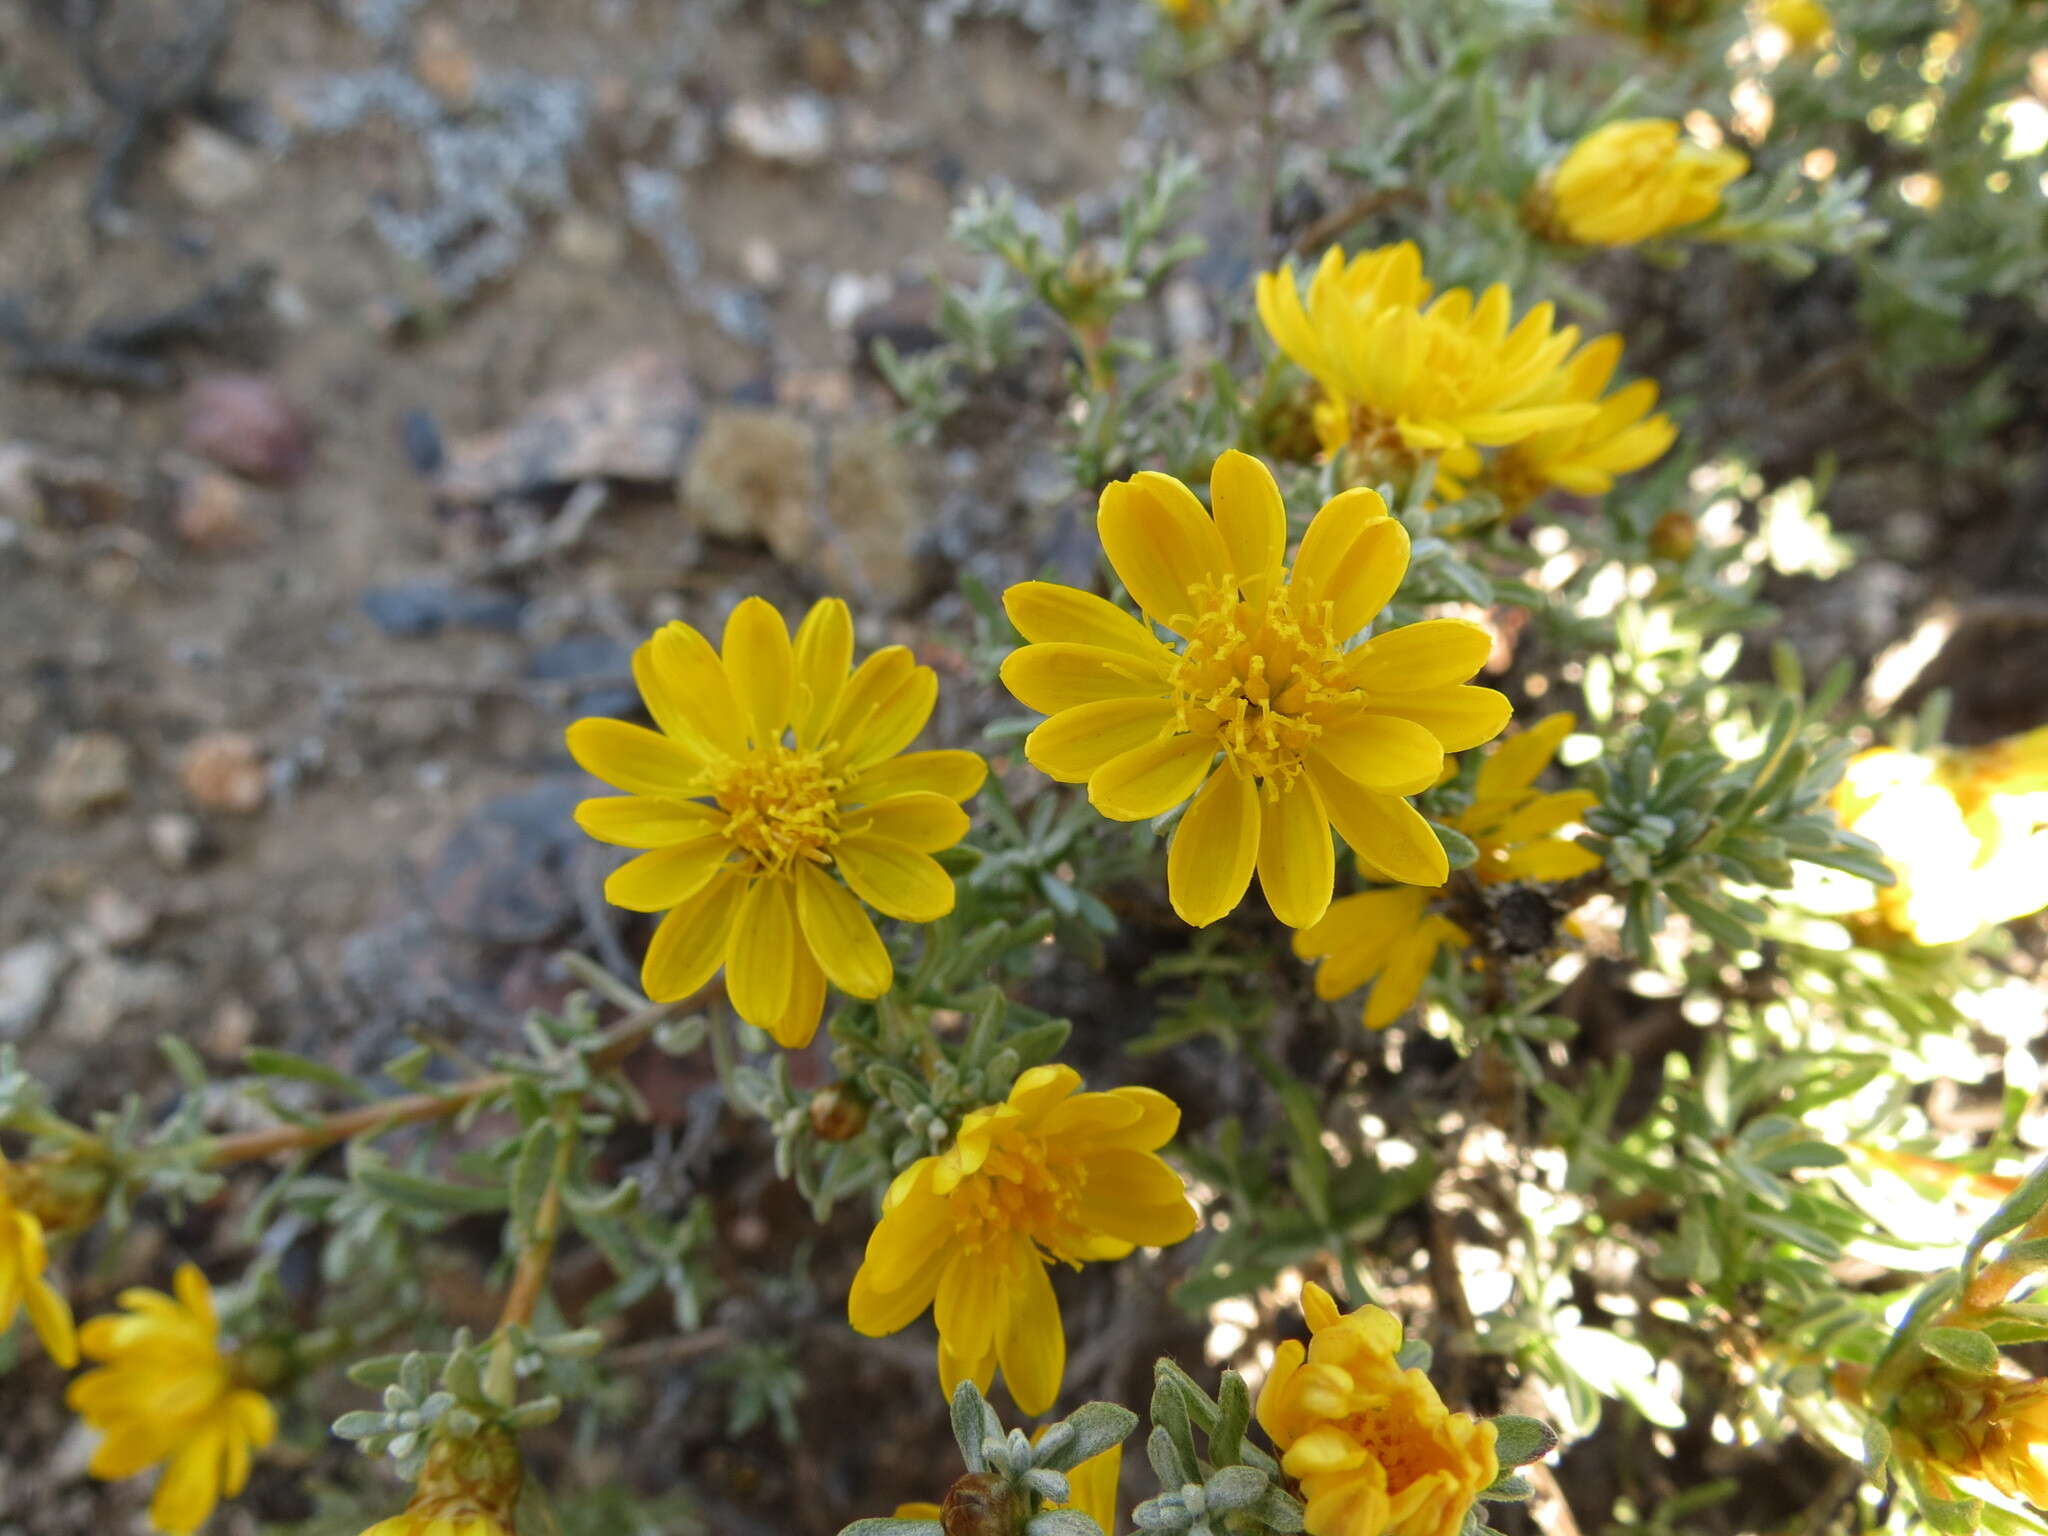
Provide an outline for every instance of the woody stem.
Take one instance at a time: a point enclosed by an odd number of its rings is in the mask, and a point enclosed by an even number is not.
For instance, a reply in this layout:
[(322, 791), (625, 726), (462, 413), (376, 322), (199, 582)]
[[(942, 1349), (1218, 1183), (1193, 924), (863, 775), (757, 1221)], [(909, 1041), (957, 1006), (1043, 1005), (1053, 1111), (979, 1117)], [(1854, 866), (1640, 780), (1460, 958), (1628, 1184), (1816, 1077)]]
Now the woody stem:
[[(508, 1090), (518, 1077), (512, 1072), (494, 1072), (471, 1077), (441, 1090), (399, 1096), (322, 1117), (309, 1123), (283, 1125), (223, 1136), (213, 1141), (206, 1159), (207, 1167), (222, 1168), (282, 1154), (319, 1150), (362, 1136), (453, 1117), (472, 1104)], [(593, 1071), (600, 1072), (615, 1067), (640, 1046), (675, 1010), (675, 1003), (646, 1005), (581, 1046)]]
[(576, 1101), (573, 1097), (557, 1100), (554, 1118), (556, 1137), (548, 1180), (522, 1250), (500, 1315), (498, 1330), (530, 1324), (545, 1284), (561, 1226), (562, 1190), (568, 1178), (576, 1146), (575, 1127)]

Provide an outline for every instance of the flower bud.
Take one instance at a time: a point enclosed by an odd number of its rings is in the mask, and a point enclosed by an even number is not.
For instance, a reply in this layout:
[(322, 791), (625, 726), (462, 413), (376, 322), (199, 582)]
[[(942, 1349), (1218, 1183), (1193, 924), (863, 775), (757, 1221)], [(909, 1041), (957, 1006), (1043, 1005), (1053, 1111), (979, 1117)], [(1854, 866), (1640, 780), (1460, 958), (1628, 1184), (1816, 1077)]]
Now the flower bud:
[(941, 1507), (941, 1525), (945, 1536), (1013, 1536), (1020, 1514), (1015, 1497), (1006, 1481), (990, 1473), (969, 1473), (956, 1480), (948, 1490)]
[(819, 1089), (809, 1102), (809, 1119), (812, 1132), (820, 1141), (843, 1142), (857, 1137), (866, 1126), (868, 1115), (867, 1104), (846, 1084), (841, 1082)]

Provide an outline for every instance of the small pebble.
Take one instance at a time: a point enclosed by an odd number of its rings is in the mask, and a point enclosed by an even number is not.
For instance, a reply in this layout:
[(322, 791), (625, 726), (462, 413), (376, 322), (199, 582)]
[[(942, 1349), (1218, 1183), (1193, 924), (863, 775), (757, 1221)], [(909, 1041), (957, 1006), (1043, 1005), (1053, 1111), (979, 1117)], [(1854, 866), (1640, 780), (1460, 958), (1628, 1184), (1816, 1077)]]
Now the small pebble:
[(260, 749), (252, 737), (240, 732), (222, 731), (205, 734), (190, 744), (181, 759), (180, 780), (193, 802), (205, 809), (247, 815), (261, 808), (268, 793), (268, 771)]
[(108, 732), (93, 732), (60, 738), (35, 787), (36, 802), (46, 816), (58, 821), (78, 821), (127, 801), (130, 790), (130, 752), (125, 742)]

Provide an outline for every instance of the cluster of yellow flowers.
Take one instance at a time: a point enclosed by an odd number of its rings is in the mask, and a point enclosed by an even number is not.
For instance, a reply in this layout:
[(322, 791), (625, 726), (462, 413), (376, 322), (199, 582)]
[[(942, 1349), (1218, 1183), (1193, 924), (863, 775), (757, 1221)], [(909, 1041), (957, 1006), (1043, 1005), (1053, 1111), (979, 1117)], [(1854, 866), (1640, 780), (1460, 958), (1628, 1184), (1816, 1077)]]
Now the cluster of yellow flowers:
[(1598, 246), (1630, 246), (1700, 222), (1719, 211), (1724, 190), (1748, 170), (1748, 157), (1731, 147), (1700, 145), (1686, 138), (1677, 122), (1656, 118), (1620, 120), (1600, 127), (1577, 142), (1538, 192), (1555, 224), (1554, 233), (1573, 243)]
[[(1178, 479), (1147, 472), (1105, 488), (1097, 520), (1104, 551), (1140, 614), (1085, 591), (1034, 581), (1010, 588), (1004, 606), (1027, 643), (1006, 658), (1001, 678), (1022, 703), (1049, 716), (1026, 740), (1027, 760), (1057, 781), (1085, 784), (1091, 805), (1114, 821), (1147, 820), (1184, 807), (1166, 858), (1170, 900), (1186, 922), (1206, 926), (1238, 907), (1256, 874), (1272, 912), (1304, 933), (1304, 953), (1345, 954), (1322, 978), (1368, 979), (1390, 934), (1355, 932), (1351, 912), (1407, 891), (1368, 893), (1334, 906), (1337, 837), (1367, 877), (1413, 888), (1409, 930), (1437, 935), (1423, 914), (1451, 874), (1442, 843), (1407, 798), (1442, 781), (1455, 754), (1495, 738), (1509, 722), (1508, 699), (1472, 682), (1492, 648), (1488, 631), (1462, 619), (1430, 619), (1358, 639), (1397, 592), (1408, 567), (1409, 535), (1373, 490), (1346, 490), (1316, 513), (1290, 562), (1283, 496), (1264, 463), (1233, 451), (1215, 463), (1208, 508)], [(636, 910), (666, 910), (645, 959), (644, 984), (657, 1000), (688, 995), (724, 966), (735, 1010), (789, 1047), (808, 1043), (819, 1021), (825, 980), (856, 997), (878, 997), (893, 981), (888, 952), (861, 903), (906, 921), (929, 922), (953, 908), (952, 880), (931, 855), (958, 842), (986, 767), (972, 752), (905, 752), (933, 710), (936, 680), (898, 646), (852, 670), (852, 626), (843, 603), (820, 602), (791, 638), (772, 607), (750, 598), (728, 620), (721, 654), (693, 629), (672, 623), (637, 653), (636, 676), (657, 730), (587, 719), (569, 732), (576, 760), (625, 795), (584, 802), (577, 820), (595, 836), (647, 851), (614, 874), (607, 894)], [(1004, 1102), (968, 1113), (947, 1150), (913, 1163), (892, 1182), (848, 1302), (855, 1329), (883, 1336), (932, 1311), (943, 1388), (1002, 1377), (1027, 1413), (1050, 1409), (1060, 1390), (1067, 1344), (1048, 1270), (1180, 1242), (1198, 1222), (1181, 1177), (1157, 1155), (1179, 1124), (1172, 1101), (1139, 1087), (1088, 1093), (1070, 1067), (1048, 1065), (1021, 1074)], [(1584, 795), (1544, 795), (1532, 787), (1571, 721), (1560, 716), (1492, 757), (1460, 826), (1483, 847), (1480, 881), (1568, 878), (1598, 861), (1554, 835), (1586, 806)], [(1411, 1001), (1435, 948), (1399, 934), (1406, 989), (1381, 985), (1368, 1018), (1383, 1025)]]
[(1959, 942), (1983, 929), (2048, 908), (2048, 726), (1979, 748), (1910, 752), (1889, 748), (1872, 749), (1852, 760), (1832, 799), (1842, 824), (1877, 843), (1896, 874), (1896, 884), (1875, 891), (1874, 919), (1884, 930), (1923, 945)]
[(1440, 484), (1449, 492), (1480, 484), (1513, 510), (1554, 488), (1578, 494), (1604, 493), (1617, 475), (1641, 468), (1663, 454), (1676, 435), (1669, 418), (1655, 413), (1656, 385), (1645, 379), (1607, 393), (1622, 351), (1620, 338), (1609, 334), (1583, 343), (1577, 326), (1557, 327), (1554, 306), (1540, 303), (1515, 321), (1509, 290), (1496, 283), (1477, 298), (1461, 287), (1435, 294), (1414, 244), (1405, 242), (1346, 257), (1340, 247), (1327, 251), (1303, 291), (1293, 265), (1259, 275), (1255, 295), (1258, 314), (1277, 347), (1320, 386), (1313, 420), (1324, 451), (1344, 456), (1353, 478), (1380, 479), (1435, 456)]

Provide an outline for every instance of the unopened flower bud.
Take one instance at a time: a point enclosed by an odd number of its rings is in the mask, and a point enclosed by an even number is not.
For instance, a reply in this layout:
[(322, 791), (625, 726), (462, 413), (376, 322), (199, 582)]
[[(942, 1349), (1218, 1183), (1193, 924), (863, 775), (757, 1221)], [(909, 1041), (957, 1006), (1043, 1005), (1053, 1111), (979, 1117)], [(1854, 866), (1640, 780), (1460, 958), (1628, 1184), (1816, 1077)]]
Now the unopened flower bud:
[(850, 1140), (861, 1133), (867, 1124), (868, 1112), (865, 1102), (844, 1083), (840, 1082), (818, 1089), (809, 1102), (809, 1121), (813, 1133), (820, 1141), (841, 1142)]
[(1004, 1480), (988, 1473), (969, 1473), (956, 1480), (948, 1490), (941, 1507), (941, 1525), (945, 1536), (1013, 1536), (1019, 1513), (1013, 1493)]

